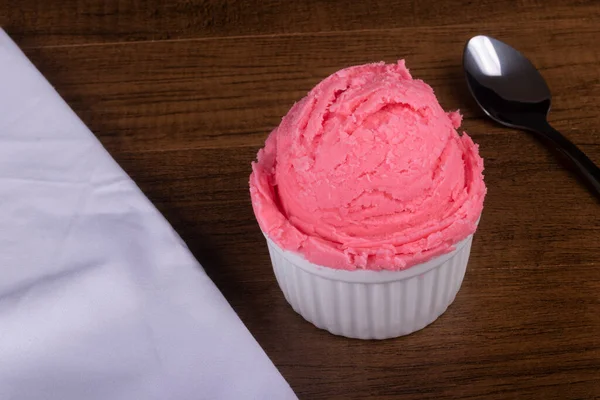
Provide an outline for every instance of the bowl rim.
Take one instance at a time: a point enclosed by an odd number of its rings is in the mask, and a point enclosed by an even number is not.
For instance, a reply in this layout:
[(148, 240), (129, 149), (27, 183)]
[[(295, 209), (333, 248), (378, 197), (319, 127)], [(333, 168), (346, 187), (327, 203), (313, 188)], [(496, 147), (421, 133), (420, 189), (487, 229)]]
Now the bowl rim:
[[(441, 267), (450, 260), (466, 249), (470, 252), (470, 246), (466, 246), (472, 241), (473, 234), (471, 234), (464, 239), (453, 245), (454, 249), (439, 256), (433, 258), (423, 263), (417, 264), (402, 270), (373, 270), (361, 269), (351, 270), (337, 269), (312, 263), (305, 259), (301, 254), (287, 250), (281, 248), (263, 232), (270, 250), (278, 253), (279, 255), (290, 263), (306, 272), (326, 279), (354, 283), (382, 283), (409, 279), (415, 276), (422, 275), (435, 268)], [(282, 266), (276, 266), (273, 259), (274, 267), (282, 268)]]

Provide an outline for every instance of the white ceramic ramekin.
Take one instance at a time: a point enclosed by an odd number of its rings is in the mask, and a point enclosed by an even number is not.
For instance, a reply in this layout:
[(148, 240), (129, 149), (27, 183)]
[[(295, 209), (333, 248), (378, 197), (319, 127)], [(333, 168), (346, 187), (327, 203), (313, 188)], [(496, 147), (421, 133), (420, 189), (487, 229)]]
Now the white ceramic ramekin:
[(472, 235), (455, 245), (455, 250), (426, 262), (401, 271), (339, 270), (312, 264), (300, 255), (280, 248), (267, 237), (267, 242), (275, 274), (279, 285), (286, 299), (296, 312), (319, 328), (327, 330), (333, 334), (360, 339), (385, 339), (410, 334), (427, 326), (438, 318), (454, 300), (463, 280), (470, 253), (472, 239)]

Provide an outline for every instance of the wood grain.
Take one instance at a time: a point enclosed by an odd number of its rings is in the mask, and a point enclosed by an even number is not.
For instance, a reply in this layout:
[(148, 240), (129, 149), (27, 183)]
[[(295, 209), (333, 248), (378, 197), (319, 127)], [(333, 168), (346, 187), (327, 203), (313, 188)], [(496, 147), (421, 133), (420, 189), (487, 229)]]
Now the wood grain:
[(81, 44), (144, 40), (148, 41), (231, 36), (297, 34), (297, 33), (388, 29), (393, 28), (468, 24), (485, 29), (489, 23), (512, 23), (518, 21), (551, 23), (558, 17), (564, 20), (581, 21), (597, 21), (600, 14), (595, 0), (553, 0), (549, 8), (544, 0), (518, 0), (506, 1), (486, 0), (366, 1), (340, 0), (325, 1), (319, 0), (294, 1), (272, 0), (173, 0), (169, 1), (147, 0), (71, 0), (51, 1), (19, 0), (0, 0), (0, 25), (13, 32), (14, 37), (24, 46)]
[[(484, 118), (467, 93), (460, 67), (462, 49), (468, 37), (485, 31), (521, 49), (540, 68), (555, 95), (550, 121), (600, 164), (600, 24), (600, 4), (596, 1), (383, 1), (374, 2), (330, 1), (192, 1), (124, 0), (55, 2), (0, 0), (0, 22), (118, 161), (178, 231), (301, 399), (481, 398), (490, 399), (600, 399), (600, 204), (532, 135), (499, 127)], [(480, 145), (489, 192), (463, 287), (451, 308), (433, 325), (408, 337), (378, 342), (365, 342), (335, 337), (311, 326), (289, 308), (274, 279), (264, 241), (252, 213), (248, 191), (250, 164), (266, 136), (296, 100), (327, 75), (350, 64), (406, 58), (413, 75), (431, 83), (445, 109), (461, 109), (465, 116), (463, 126)]]

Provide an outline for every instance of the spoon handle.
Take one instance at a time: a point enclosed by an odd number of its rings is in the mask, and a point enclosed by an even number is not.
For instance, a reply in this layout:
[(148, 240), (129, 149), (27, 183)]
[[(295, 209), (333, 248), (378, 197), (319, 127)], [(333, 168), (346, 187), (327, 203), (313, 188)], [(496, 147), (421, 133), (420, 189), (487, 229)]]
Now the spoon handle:
[(552, 127), (546, 120), (543, 124), (539, 124), (537, 128), (554, 146), (558, 150), (569, 160), (584, 180), (598, 197), (600, 197), (600, 168), (574, 144), (559, 132)]

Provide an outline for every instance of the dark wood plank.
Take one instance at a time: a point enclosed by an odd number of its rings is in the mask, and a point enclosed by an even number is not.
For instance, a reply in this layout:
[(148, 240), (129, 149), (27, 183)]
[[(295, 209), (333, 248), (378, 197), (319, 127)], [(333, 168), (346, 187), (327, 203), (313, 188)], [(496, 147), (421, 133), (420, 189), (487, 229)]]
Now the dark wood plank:
[(24, 46), (59, 45), (106, 42), (167, 40), (206, 37), (239, 36), (307, 32), (341, 31), (470, 24), (481, 31), (486, 29), (490, 23), (537, 22), (552, 23), (556, 18), (593, 21), (600, 19), (600, 13), (595, 0), (553, 0), (550, 6), (543, 0), (521, 0), (507, 1), (487, 0), (473, 1), (469, 0), (371, 1), (336, 0), (330, 1), (313, 0), (301, 1), (273, 0), (170, 0), (64, 0), (60, 1), (0, 0), (0, 24)]
[[(0, 0), (0, 23), (13, 33), (29, 56), (180, 233), (248, 327), (302, 399), (394, 398), (581, 399), (600, 398), (600, 205), (546, 149), (530, 135), (496, 126), (484, 118), (466, 92), (460, 65), (462, 47), (468, 37), (485, 31), (507, 41), (526, 53), (542, 71), (555, 95), (551, 121), (600, 164), (600, 43), (600, 3), (593, 1), (485, 1), (451, 0), (356, 2), (348, 1), (156, 1), (126, 0), (53, 2)], [(465, 281), (455, 303), (435, 324), (408, 337), (379, 342), (365, 342), (335, 337), (311, 326), (289, 308), (274, 279), (263, 238), (251, 210), (248, 189), (250, 164), (269, 131), (276, 126), (289, 107), (325, 76), (344, 66), (381, 60), (392, 61), (405, 56), (414, 75), (431, 83), (445, 109), (461, 108), (465, 116), (464, 127), (481, 146), (489, 192)]]
[[(473, 250), (473, 254), (484, 258), (481, 267), (508, 272), (514, 268), (543, 268), (547, 266), (594, 265), (600, 252), (600, 230), (597, 206), (593, 198), (573, 180), (570, 174), (559, 166), (532, 138), (524, 141), (515, 135), (500, 143), (492, 134), (473, 137), (480, 143), (483, 156), (487, 159), (486, 180), (490, 188), (478, 242), (480, 246)], [(116, 156), (121, 164), (188, 241), (200, 259), (204, 253), (217, 253), (215, 246), (225, 251), (232, 239), (237, 248), (229, 250), (227, 256), (232, 258), (231, 267), (236, 268), (252, 277), (253, 271), (248, 271), (238, 257), (254, 257), (258, 251), (253, 249), (261, 239), (250, 207), (247, 181), (251, 162), (257, 149), (250, 147), (186, 150), (166, 154), (162, 152), (121, 153)], [(576, 213), (566, 212), (542, 205), (547, 202), (562, 204), (571, 204)], [(219, 281), (222, 271), (215, 271), (215, 278)], [(207, 237), (210, 243), (204, 244), (203, 236)], [(208, 270), (212, 269), (211, 263), (205, 263)], [(266, 255), (266, 249), (261, 249), (260, 253)], [(254, 236), (248, 237), (248, 232), (254, 232)]]
[[(56, 86), (58, 90), (110, 150), (146, 151), (248, 145), (258, 146), (291, 106), (324, 77), (344, 66), (382, 60), (390, 62), (405, 57), (414, 75), (432, 84), (445, 109), (462, 109), (466, 118), (464, 128), (473, 133), (513, 134), (482, 119), (467, 91), (460, 65), (462, 49), (466, 40), (479, 31), (476, 27), (467, 26), (459, 30), (455, 27), (441, 28), (402, 29), (390, 31), (332, 33), (277, 37), (146, 43), (119, 45), (25, 49), (26, 53)], [(518, 22), (490, 25), (489, 32), (517, 46), (530, 57), (541, 70), (555, 94), (551, 121), (599, 161), (600, 157), (598, 146), (600, 131), (600, 70), (596, 68), (600, 47), (595, 40), (600, 34), (600, 26), (593, 21), (577, 23), (577, 34), (573, 34), (573, 23), (558, 20), (550, 24), (543, 22), (524, 25)]]

